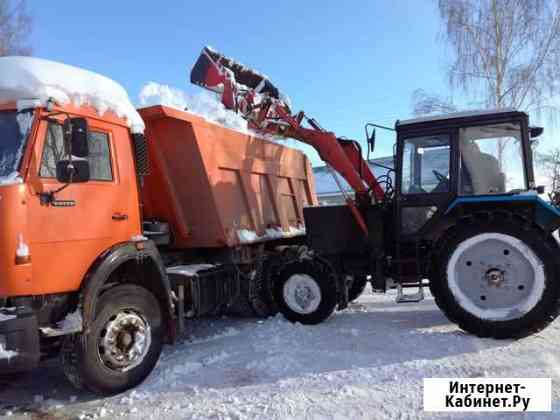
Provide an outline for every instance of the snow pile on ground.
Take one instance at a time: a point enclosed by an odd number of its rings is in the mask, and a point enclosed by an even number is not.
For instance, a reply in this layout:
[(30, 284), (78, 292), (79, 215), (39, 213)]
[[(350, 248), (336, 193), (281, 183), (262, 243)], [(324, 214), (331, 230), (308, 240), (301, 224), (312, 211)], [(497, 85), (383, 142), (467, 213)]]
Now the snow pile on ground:
[(225, 108), (223, 104), (219, 101), (218, 96), (214, 93), (204, 91), (194, 95), (190, 95), (180, 89), (163, 84), (154, 82), (150, 82), (143, 86), (139, 95), (139, 102), (141, 106), (163, 105), (190, 112), (207, 120), (248, 134), (254, 134), (249, 132), (247, 125), (247, 121), (238, 114)]
[(113, 80), (95, 73), (75, 67), (43, 59), (27, 57), (0, 57), (0, 101), (7, 102), (34, 99), (39, 99), (42, 105), (46, 105), (47, 99), (52, 98), (59, 104), (65, 104), (71, 102), (77, 106), (88, 105), (94, 107), (101, 115), (110, 110), (120, 117), (126, 118), (133, 132), (144, 132), (144, 123), (129, 99), (125, 89)]
[[(145, 382), (134, 390), (107, 399), (75, 390), (66, 381), (55, 363), (46, 365), (33, 375), (16, 377), (0, 383), (0, 416), (9, 410), (15, 418), (82, 418), (175, 419), (179, 418), (214, 419), (386, 419), (465, 418), (465, 413), (431, 415), (422, 411), (423, 377), (552, 377), (553, 417), (560, 415), (560, 356), (557, 349), (560, 336), (560, 321), (556, 321), (540, 333), (519, 341), (482, 339), (464, 333), (443, 316), (430, 297), (420, 303), (394, 304), (394, 290), (387, 295), (375, 295), (368, 292), (346, 310), (337, 313), (324, 323), (316, 326), (292, 324), (277, 316), (266, 320), (225, 318), (189, 321), (189, 336), (176, 346), (166, 348), (155, 370)], [(507, 413), (469, 413), (468, 419), (488, 419), (511, 418)], [(543, 413), (525, 413), (523, 419), (541, 419)], [(42, 399), (39, 403), (33, 400), (38, 394)]]

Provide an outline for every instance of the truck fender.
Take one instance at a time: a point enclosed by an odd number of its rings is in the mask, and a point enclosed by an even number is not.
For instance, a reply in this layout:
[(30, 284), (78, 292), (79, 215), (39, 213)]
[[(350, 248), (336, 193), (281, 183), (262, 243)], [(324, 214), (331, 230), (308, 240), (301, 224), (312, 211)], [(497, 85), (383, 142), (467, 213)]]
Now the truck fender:
[(152, 241), (147, 241), (119, 243), (108, 249), (99, 256), (88, 271), (81, 286), (80, 297), (83, 307), (83, 334), (89, 334), (90, 323), (94, 316), (98, 299), (111, 276), (116, 270), (124, 264), (130, 264), (140, 276), (135, 283), (148, 289), (160, 301), (166, 328), (166, 341), (171, 344), (176, 338), (176, 321), (171, 286), (159, 251)]

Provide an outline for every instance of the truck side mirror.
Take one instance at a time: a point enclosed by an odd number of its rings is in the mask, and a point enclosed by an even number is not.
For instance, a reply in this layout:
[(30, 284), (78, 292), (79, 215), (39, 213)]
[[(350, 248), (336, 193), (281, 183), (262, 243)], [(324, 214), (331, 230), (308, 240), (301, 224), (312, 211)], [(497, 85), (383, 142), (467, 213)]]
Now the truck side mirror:
[(77, 118), (68, 118), (64, 121), (63, 128), (65, 140), (65, 149), (66, 155), (71, 155), (80, 158), (87, 158), (89, 154), (88, 140), (89, 138), (89, 130), (87, 120), (84, 118), (75, 117)]
[(56, 178), (58, 182), (66, 184), (73, 183), (79, 183), (88, 182), (90, 178), (90, 171), (88, 159), (75, 157), (71, 160), (61, 160), (56, 163)]

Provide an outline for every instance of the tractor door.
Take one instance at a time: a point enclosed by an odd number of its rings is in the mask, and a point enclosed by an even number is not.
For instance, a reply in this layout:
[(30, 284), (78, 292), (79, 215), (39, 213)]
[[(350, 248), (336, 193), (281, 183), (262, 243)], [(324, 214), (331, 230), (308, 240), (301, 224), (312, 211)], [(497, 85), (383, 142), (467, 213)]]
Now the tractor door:
[(396, 223), (395, 230), (398, 242), (413, 242), (420, 237), (423, 229), (432, 218), (445, 210), (450, 201), (456, 194), (455, 166), (454, 149), (456, 130), (445, 129), (436, 131), (421, 131), (398, 133), (397, 151), (398, 155), (397, 164)]

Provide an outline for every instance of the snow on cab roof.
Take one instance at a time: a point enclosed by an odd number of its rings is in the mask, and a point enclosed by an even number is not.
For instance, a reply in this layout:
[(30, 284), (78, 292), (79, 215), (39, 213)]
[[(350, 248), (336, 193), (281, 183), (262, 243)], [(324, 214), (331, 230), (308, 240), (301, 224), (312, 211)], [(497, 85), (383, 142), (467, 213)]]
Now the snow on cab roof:
[(399, 126), (432, 121), (449, 119), (470, 117), (501, 113), (516, 112), (517, 110), (513, 108), (501, 108), (497, 109), (476, 110), (457, 112), (450, 113), (437, 115), (432, 115), (409, 119), (403, 120), (397, 120), (396, 125)]
[(9, 56), (0, 58), (0, 103), (39, 100), (42, 106), (45, 106), (48, 99), (53, 98), (56, 103), (61, 105), (71, 102), (77, 106), (88, 105), (94, 107), (100, 115), (108, 111), (112, 111), (121, 118), (125, 118), (133, 133), (140, 133), (144, 132), (144, 122), (130, 101), (125, 89), (116, 82), (104, 76), (76, 67), (43, 59), (31, 57)]

